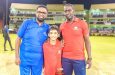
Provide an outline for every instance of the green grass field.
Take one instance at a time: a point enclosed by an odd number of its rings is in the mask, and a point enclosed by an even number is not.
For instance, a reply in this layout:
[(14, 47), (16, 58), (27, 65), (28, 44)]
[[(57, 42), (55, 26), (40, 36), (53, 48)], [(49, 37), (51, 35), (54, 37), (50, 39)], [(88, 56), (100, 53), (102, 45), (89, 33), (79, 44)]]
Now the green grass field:
[[(95, 36), (91, 36), (90, 38), (92, 46), (92, 54), (93, 58), (92, 63), (92, 68), (87, 70), (87, 75), (115, 75), (115, 71), (114, 73), (115, 67), (115, 37), (109, 37)], [(3, 39), (2, 34), (0, 34), (0, 75), (19, 75), (18, 72), (19, 70), (18, 65), (17, 67), (14, 63), (14, 51), (10, 51), (10, 48), (8, 42), (7, 44), (7, 48), (9, 51), (4, 52), (3, 49), (3, 44), (4, 40)], [(14, 47), (15, 39), (16, 39), (16, 35), (14, 34), (10, 34), (10, 35), (12, 42), (13, 47)]]

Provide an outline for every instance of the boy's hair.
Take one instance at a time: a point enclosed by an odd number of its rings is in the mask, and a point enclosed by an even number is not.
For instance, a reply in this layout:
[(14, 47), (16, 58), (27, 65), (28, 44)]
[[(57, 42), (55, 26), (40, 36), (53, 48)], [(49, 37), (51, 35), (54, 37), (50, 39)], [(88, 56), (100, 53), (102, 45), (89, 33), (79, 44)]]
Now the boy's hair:
[(52, 25), (49, 30), (49, 32), (52, 30), (56, 30), (60, 35), (59, 27), (56, 25)]
[(36, 10), (39, 8), (45, 8), (48, 12), (48, 8), (44, 5), (39, 5)]

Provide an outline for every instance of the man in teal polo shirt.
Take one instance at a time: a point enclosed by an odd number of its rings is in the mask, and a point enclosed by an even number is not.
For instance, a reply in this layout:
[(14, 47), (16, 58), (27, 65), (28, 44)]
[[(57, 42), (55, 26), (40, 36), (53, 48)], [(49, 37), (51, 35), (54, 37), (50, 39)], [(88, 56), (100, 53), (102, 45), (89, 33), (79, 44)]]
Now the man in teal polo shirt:
[(25, 20), (20, 27), (17, 34), (18, 35), (16, 41), (15, 47), (16, 53), (15, 51), (16, 55), (15, 56), (16, 60), (15, 58), (15, 63), (18, 65), (20, 65), (20, 75), (41, 75), (43, 64), (43, 53), (42, 46), (44, 42), (47, 38), (47, 33), (49, 29), (49, 25), (44, 22), (44, 19), (47, 17), (48, 11), (47, 7), (43, 5), (42, 5), (38, 6), (38, 7), (36, 11), (36, 18), (32, 19)]

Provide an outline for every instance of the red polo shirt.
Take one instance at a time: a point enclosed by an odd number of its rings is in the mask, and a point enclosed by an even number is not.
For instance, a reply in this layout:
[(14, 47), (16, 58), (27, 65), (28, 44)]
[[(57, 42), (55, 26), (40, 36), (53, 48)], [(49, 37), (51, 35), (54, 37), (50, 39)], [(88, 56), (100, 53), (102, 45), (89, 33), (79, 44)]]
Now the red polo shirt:
[(49, 40), (45, 42), (43, 46), (44, 54), (44, 66), (45, 70), (44, 71), (44, 75), (55, 75), (57, 68), (61, 68), (61, 53), (62, 49), (61, 46), (61, 42), (57, 40), (56, 43), (56, 45), (51, 45), (49, 41)]
[(86, 22), (75, 17), (73, 18), (75, 19), (71, 22), (67, 21), (61, 24), (60, 28), (64, 41), (63, 56), (65, 58), (73, 59), (77, 60), (81, 60), (85, 59), (84, 48), (84, 37), (82, 36), (87, 35), (89, 35), (88, 26)]

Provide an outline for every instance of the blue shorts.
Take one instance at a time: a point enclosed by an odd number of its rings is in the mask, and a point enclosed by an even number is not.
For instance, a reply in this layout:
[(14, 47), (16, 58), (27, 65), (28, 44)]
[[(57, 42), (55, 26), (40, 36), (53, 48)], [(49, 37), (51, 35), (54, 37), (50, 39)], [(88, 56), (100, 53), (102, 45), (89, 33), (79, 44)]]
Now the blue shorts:
[(62, 66), (64, 70), (64, 75), (72, 75), (72, 74), (74, 70), (75, 75), (86, 75), (86, 65), (85, 60), (75, 60), (66, 58), (62, 58)]

